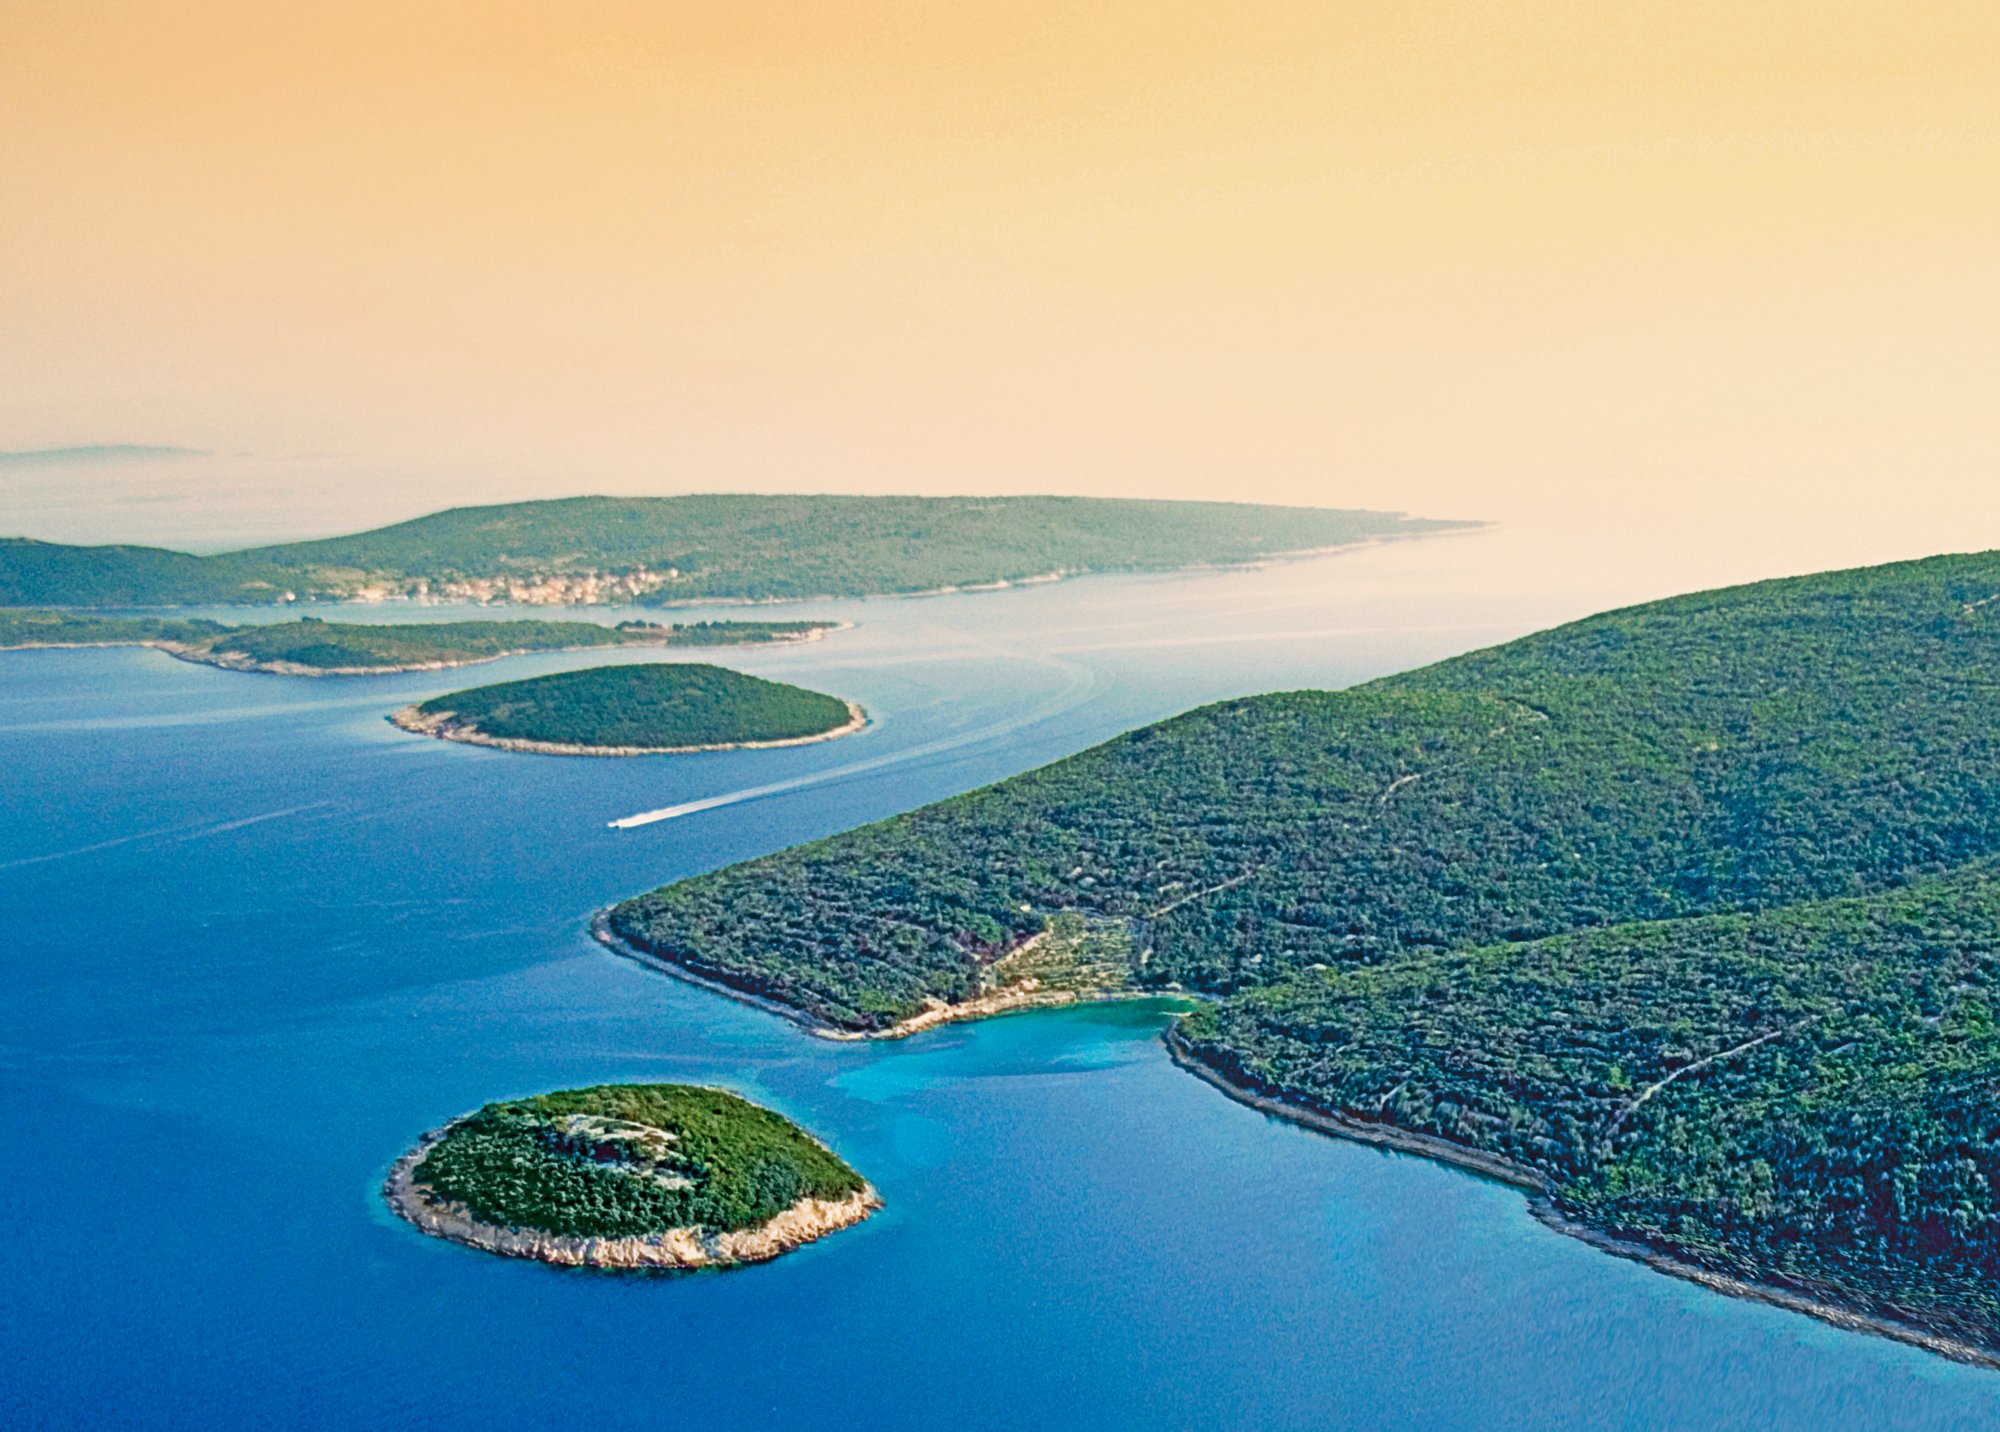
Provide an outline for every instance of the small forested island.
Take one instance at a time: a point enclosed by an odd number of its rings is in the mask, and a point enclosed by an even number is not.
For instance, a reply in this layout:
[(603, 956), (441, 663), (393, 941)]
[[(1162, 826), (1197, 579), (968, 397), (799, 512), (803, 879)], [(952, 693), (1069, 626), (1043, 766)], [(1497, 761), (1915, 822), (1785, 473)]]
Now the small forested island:
[(707, 664), (647, 663), (589, 668), (462, 690), (400, 709), (388, 718), (401, 729), (443, 739), (540, 754), (623, 756), (795, 745), (829, 739), (861, 729), (867, 718), (859, 706), (825, 694)]
[(628, 1270), (694, 1268), (762, 1261), (865, 1219), (882, 1204), (873, 1187), (831, 1151), (785, 1117), (721, 1090), (678, 1084), (613, 1084), (492, 1103), (428, 1135), (395, 1165), (383, 1190), (393, 1210), (425, 1232), (487, 1251), (563, 1265)]
[(1153, 571), (1254, 562), (1368, 542), (1476, 527), (1384, 512), (1245, 504), (1047, 497), (940, 497), (703, 494), (652, 498), (587, 497), (452, 509), (371, 532), (207, 556), (128, 545), (86, 547), (0, 537), (0, 605), (105, 608), (336, 600), (497, 601), (534, 604), (677, 603), (905, 594), (995, 586), (1104, 571)]
[(63, 647), (135, 645), (155, 648), (185, 660), (237, 670), (308, 676), (369, 675), (450, 668), (526, 653), (618, 647), (690, 647), (814, 640), (838, 625), (826, 622), (707, 621), (675, 625), (630, 621), (613, 626), (591, 622), (526, 620), (364, 624), (329, 622), (313, 617), (268, 624), (231, 625), (198, 619), (90, 615), (71, 611), (0, 608), (0, 650)]
[(607, 941), (843, 1035), (876, 1035), (1051, 1000), (1182, 990), (1205, 1001), (1170, 1034), (1176, 1059), (1248, 1103), (1334, 1132), (1420, 1151), (1522, 1184), (1550, 1224), (1681, 1274), (1971, 1359), (2000, 1360), (2000, 577), (1992, 552), (1764, 583), (1629, 608), (1342, 692), (1296, 692), (1229, 701), (1133, 732), (1062, 762), (875, 825), (681, 882), (613, 907), (598, 922)]

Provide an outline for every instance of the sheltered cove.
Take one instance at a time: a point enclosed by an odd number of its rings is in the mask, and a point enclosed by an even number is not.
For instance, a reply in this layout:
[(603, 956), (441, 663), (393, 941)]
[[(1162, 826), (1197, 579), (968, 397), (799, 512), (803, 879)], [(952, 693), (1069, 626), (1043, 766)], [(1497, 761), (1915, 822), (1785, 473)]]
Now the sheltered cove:
[(1178, 997), (1178, 992), (1127, 988), (1082, 989), (1038, 988), (1032, 983), (1002, 988), (956, 1005), (935, 1000), (925, 1009), (881, 1029), (847, 1030), (833, 1028), (792, 1005), (734, 984), (721, 972), (712, 972), (631, 943), (610, 927), (609, 910), (599, 910), (589, 923), (592, 937), (614, 953), (676, 979), (787, 1020), (815, 1037), (836, 1042), (895, 1041), (948, 1024), (969, 1022), (1011, 1014), (1089, 1004), (1127, 1002)]
[[(1331, 1137), (1429, 1159), (1522, 1190), (1532, 1215), (1547, 1228), (1606, 1252), (1720, 1293), (1807, 1315), (1836, 1327), (1899, 1341), (1963, 1363), (2000, 1370), (2000, 1353), (1974, 1339), (1938, 1329), (1891, 1306), (1865, 1303), (1823, 1290), (1758, 1281), (1715, 1270), (1649, 1243), (1618, 1237), (1568, 1217), (1552, 1199), (1546, 1179), (1526, 1166), (1433, 1136), (1384, 1122), (1315, 1109), (1262, 1092), (1205, 1059), (1181, 1037), (1176, 1017), (1160, 1036), (1174, 1064), (1233, 1100), (1261, 1113)], [(600, 911), (591, 921), (591, 935), (614, 953), (685, 982), (786, 1019), (816, 1037), (837, 1041), (896, 1040), (948, 1024), (1073, 1005), (1161, 997), (1159, 991), (1004, 991), (957, 1005), (937, 1005), (881, 1030), (857, 1031), (830, 1029), (793, 1005), (739, 987), (622, 939), (609, 927), (608, 912)]]
[[(1530, 1168), (1450, 1141), (1387, 1123), (1312, 1108), (1264, 1093), (1203, 1058), (1180, 1035), (1178, 1017), (1164, 1029), (1161, 1038), (1174, 1064), (1246, 1107), (1327, 1136), (1421, 1157), (1517, 1188), (1527, 1196), (1531, 1214), (1547, 1228), (1606, 1252), (1720, 1293), (1803, 1314), (1841, 1329), (1889, 1338), (1959, 1362), (2000, 1370), (2000, 1353), (1971, 1334), (1940, 1329), (1918, 1314), (1817, 1288), (1754, 1280), (1711, 1268), (1650, 1243), (1619, 1237), (1568, 1217), (1552, 1199), (1546, 1179)], [(590, 924), (593, 936), (613, 952), (694, 985), (784, 1018), (818, 1037), (835, 1040), (899, 1039), (950, 1023), (1077, 1004), (1160, 997), (1157, 991), (1033, 992), (936, 1007), (882, 1030), (862, 1032), (829, 1029), (791, 1005), (728, 984), (618, 938), (601, 911)], [(399, 1206), (397, 1211), (431, 1231), (485, 1248), (495, 1245), (462, 1237), (447, 1227), (431, 1228)], [(546, 1256), (539, 1241), (531, 1248), (494, 1247), (523, 1256)], [(548, 1261), (585, 1262), (568, 1248)], [(636, 1261), (606, 1261), (593, 1266), (648, 1266)], [(879, 1205), (879, 1199), (845, 1221), (858, 1221)], [(632, 1256), (623, 1248), (607, 1253), (612, 1260)], [(830, 1204), (813, 1211), (846, 1216)], [(410, 1165), (421, 1156), (421, 1148), (404, 1160)], [(397, 1202), (391, 1175), (391, 1202)]]

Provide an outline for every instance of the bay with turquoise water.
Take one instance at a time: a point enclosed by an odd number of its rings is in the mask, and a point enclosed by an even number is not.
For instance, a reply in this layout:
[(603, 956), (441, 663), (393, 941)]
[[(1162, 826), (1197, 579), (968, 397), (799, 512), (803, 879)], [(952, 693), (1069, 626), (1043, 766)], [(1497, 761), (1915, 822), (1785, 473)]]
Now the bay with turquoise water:
[[(1393, 546), (1260, 571), (1086, 581), (995, 593), (784, 608), (858, 623), (814, 646), (699, 655), (859, 700), (876, 719), (865, 733), (815, 747), (618, 761), (520, 756), (404, 736), (382, 720), (393, 707), (464, 684), (603, 662), (605, 653), (520, 658), (456, 673), (311, 681), (224, 672), (133, 649), (0, 654), (0, 1081), (9, 1145), (0, 1205), (0, 1425), (65, 1426), (904, 1428), (1974, 1427), (2000, 1422), (2000, 1375), (1715, 1294), (1588, 1249), (1535, 1223), (1517, 1192), (1411, 1157), (1326, 1139), (1247, 1110), (1170, 1066), (1157, 1037), (1167, 1014), (1144, 1004), (1083, 1008), (946, 1028), (895, 1044), (840, 1044), (616, 958), (588, 940), (588, 914), (622, 895), (973, 788), (1206, 700), (1266, 690), (1349, 684), (1641, 595), (1612, 574), (1569, 575), (1498, 534)], [(801, 1120), (874, 1181), (888, 1202), (876, 1219), (768, 1265), (718, 1274), (629, 1279), (502, 1260), (422, 1237), (387, 1213), (377, 1191), (391, 1161), (423, 1131), (494, 1097), (617, 1078), (727, 1085)], [(630, 831), (610, 820), (718, 797), (738, 798)], [(464, 615), (444, 609), (388, 608), (394, 620)]]

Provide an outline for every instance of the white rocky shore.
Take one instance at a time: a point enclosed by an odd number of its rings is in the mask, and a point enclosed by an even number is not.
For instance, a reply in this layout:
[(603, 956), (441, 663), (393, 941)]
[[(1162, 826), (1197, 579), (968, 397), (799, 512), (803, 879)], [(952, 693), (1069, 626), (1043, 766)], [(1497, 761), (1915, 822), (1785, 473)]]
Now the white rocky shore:
[(720, 1233), (693, 1227), (676, 1228), (643, 1237), (591, 1238), (494, 1225), (479, 1220), (462, 1204), (442, 1198), (414, 1175), (426, 1152), (446, 1131), (439, 1129), (396, 1163), (383, 1188), (391, 1209), (424, 1232), (482, 1250), (564, 1266), (633, 1271), (718, 1267), (765, 1261), (866, 1219), (883, 1204), (871, 1185), (840, 1201), (803, 1199), (756, 1227)]

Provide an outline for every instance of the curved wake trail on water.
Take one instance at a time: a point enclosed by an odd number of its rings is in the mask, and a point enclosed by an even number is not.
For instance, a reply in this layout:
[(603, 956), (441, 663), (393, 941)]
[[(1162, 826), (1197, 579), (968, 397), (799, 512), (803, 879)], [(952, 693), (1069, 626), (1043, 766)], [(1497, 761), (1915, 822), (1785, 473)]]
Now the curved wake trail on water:
[(903, 750), (798, 777), (720, 794), (608, 821), (608, 829), (626, 830), (823, 784), (887, 768), (1003, 737), (1071, 710), (1088, 699), (1098, 684), (1097, 674), (1085, 665), (1047, 654), (1026, 655), (1010, 650), (1003, 654), (1022, 661), (1061, 671), (1068, 679), (1061, 691), (1044, 703), (1024, 713), (987, 726), (926, 742)]

